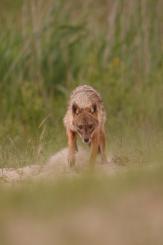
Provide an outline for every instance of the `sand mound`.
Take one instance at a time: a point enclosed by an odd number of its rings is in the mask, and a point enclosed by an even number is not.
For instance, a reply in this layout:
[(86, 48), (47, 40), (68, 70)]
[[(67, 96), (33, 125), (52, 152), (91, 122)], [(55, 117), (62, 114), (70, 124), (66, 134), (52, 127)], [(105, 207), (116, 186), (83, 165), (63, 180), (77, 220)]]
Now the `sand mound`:
[[(41, 178), (46, 179), (53, 178), (53, 179), (64, 176), (72, 176), (77, 175), (83, 170), (87, 168), (87, 167), (86, 163), (89, 156), (89, 152), (84, 149), (80, 148), (77, 154), (76, 155), (76, 167), (73, 169), (70, 168), (67, 163), (67, 148), (64, 148), (55, 154), (43, 165), (33, 165), (27, 166), (20, 168), (6, 168), (0, 169), (0, 181), (3, 182), (10, 183), (19, 182), (26, 179), (30, 178), (35, 179), (39, 179)], [(110, 158), (107, 164), (101, 165), (99, 159), (97, 159), (96, 169), (97, 171), (102, 173), (113, 174), (117, 172), (120, 168), (120, 167), (115, 164), (112, 158)]]

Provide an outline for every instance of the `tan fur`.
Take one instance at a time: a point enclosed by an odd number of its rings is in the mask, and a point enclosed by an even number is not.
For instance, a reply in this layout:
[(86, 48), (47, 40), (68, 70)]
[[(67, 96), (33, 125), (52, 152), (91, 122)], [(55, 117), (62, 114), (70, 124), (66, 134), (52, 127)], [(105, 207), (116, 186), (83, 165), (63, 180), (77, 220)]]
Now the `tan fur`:
[(103, 103), (101, 97), (97, 92), (97, 91), (90, 86), (84, 85), (76, 88), (71, 94), (66, 114), (64, 118), (64, 124), (66, 129), (68, 141), (68, 161), (70, 166), (74, 166), (75, 162), (75, 153), (77, 149), (76, 139), (78, 134), (84, 142), (90, 145), (91, 150), (90, 157), (89, 161), (91, 165), (94, 164), (98, 153), (98, 151), (101, 155), (102, 163), (107, 161), (105, 153), (105, 132), (104, 127), (106, 119), (106, 115), (104, 109)]

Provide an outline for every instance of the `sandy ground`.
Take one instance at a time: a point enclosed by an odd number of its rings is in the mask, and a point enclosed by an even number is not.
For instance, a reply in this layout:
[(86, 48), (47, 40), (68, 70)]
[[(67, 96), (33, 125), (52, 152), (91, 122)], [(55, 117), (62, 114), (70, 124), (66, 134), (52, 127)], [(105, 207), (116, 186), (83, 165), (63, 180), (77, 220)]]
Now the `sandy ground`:
[[(76, 155), (76, 167), (73, 169), (70, 168), (67, 163), (67, 148), (64, 148), (52, 156), (50, 158), (44, 165), (31, 165), (20, 168), (4, 168), (0, 169), (0, 181), (3, 182), (9, 183), (18, 182), (27, 179), (31, 178), (34, 179), (38, 179), (42, 178), (44, 179), (48, 178), (53, 178), (53, 179), (64, 176), (72, 176), (77, 175), (82, 171), (86, 169), (87, 169), (87, 167), (86, 163), (89, 156), (89, 152), (84, 149), (80, 148), (77, 154)], [(108, 164), (100, 164), (100, 159), (97, 159), (96, 168), (97, 171), (103, 173), (110, 175), (116, 173), (123, 168), (124, 169), (125, 168), (119, 166), (114, 162), (113, 157), (110, 156), (110, 158), (108, 158)]]
[[(132, 188), (117, 197), (112, 199), (107, 199), (104, 205), (105, 199), (101, 202), (93, 202), (88, 197), (88, 201), (76, 207), (73, 204), (71, 209), (67, 209), (67, 203), (65, 198), (65, 209), (57, 214), (45, 212), (46, 206), (43, 205), (43, 216), (38, 216), (24, 209), (16, 211), (10, 207), (6, 214), (1, 215), (4, 223), (0, 223), (4, 241), (0, 240), (0, 244), (25, 245), (33, 245), (37, 244), (42, 245), (46, 244), (50, 245), (59, 244), (63, 245), (72, 244), (90, 244), (99, 245), (103, 244), (122, 245), (146, 245), (144, 244), (152, 245), (154, 244), (163, 245), (163, 239), (162, 233), (163, 227), (163, 214), (162, 210), (163, 204), (163, 195), (158, 188), (141, 188), (141, 184), (137, 189), (133, 190)], [(52, 178), (53, 180), (63, 176), (78, 176), (84, 170), (88, 168), (86, 164), (89, 153), (81, 148), (77, 154), (76, 169), (70, 169), (66, 162), (67, 148), (65, 148), (53, 155), (43, 166), (37, 165), (32, 165), (17, 169), (0, 169), (1, 180), (8, 184), (18, 183), (29, 178), (36, 180), (41, 179), (46, 180)], [(98, 158), (96, 168), (99, 174), (104, 173), (110, 175), (114, 175), (120, 172), (128, 170), (127, 168), (117, 163), (115, 157), (110, 157), (107, 165), (101, 165)], [(56, 206), (53, 198), (52, 201)]]
[(102, 208), (89, 206), (85, 206), (57, 216), (42, 220), (32, 219), (29, 217), (14, 217), (11, 221), (6, 221), (5, 226), (7, 236), (6, 240), (7, 240), (6, 244), (19, 245), (34, 245), (36, 244), (43, 245), (47, 244), (52, 245), (56, 244), (67, 245), (75, 244), (80, 245), (84, 244), (105, 245), (109, 244), (114, 245), (155, 245), (153, 244), (162, 245), (163, 243), (162, 231), (163, 227), (162, 197), (157, 193), (149, 191), (144, 192), (142, 191), (138, 191), (125, 196), (115, 203), (111, 205), (107, 205), (107, 209), (103, 207)]

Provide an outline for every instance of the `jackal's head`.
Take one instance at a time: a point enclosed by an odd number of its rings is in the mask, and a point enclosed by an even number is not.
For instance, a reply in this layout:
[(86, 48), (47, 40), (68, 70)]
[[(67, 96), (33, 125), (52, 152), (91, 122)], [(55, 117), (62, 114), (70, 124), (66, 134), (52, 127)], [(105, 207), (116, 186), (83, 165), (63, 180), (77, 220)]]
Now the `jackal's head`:
[(82, 139), (84, 143), (90, 144), (93, 136), (94, 132), (98, 125), (97, 112), (97, 108), (95, 104), (90, 108), (90, 107), (82, 109), (83, 108), (79, 108), (77, 104), (75, 102), (72, 106), (73, 120), (73, 125), (76, 131)]

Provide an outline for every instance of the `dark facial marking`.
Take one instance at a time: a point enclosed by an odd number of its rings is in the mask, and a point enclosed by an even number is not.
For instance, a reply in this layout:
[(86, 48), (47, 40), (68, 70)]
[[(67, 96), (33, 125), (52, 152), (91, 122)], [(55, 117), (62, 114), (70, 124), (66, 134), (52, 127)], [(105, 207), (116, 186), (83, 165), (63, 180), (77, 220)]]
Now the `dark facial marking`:
[(77, 104), (75, 103), (73, 103), (72, 108), (73, 115), (74, 114), (78, 114), (79, 112), (79, 108)]
[(97, 107), (96, 104), (93, 104), (91, 110), (91, 112), (92, 114), (96, 112), (97, 111)]

